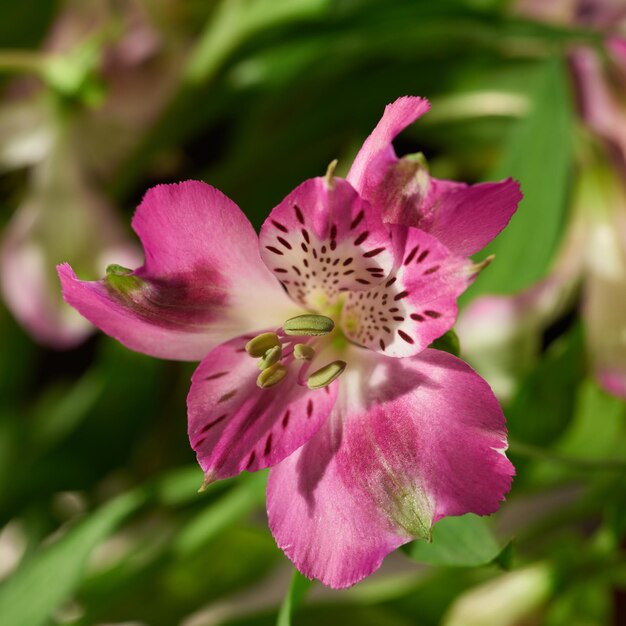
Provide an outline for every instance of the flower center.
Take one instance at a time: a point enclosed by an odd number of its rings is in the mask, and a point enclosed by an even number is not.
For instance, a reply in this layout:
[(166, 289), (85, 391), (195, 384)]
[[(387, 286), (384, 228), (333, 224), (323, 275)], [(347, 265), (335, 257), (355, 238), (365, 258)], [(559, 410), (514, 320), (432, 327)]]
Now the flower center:
[[(311, 365), (319, 350), (330, 341), (335, 344), (342, 341), (343, 333), (335, 333), (335, 324), (330, 317), (314, 314), (305, 314), (286, 320), (281, 327), (274, 332), (262, 333), (248, 342), (245, 349), (250, 356), (258, 358), (261, 371), (257, 379), (257, 385), (261, 388), (271, 388), (281, 383), (287, 376), (289, 366), (296, 361), (301, 363), (298, 373), (298, 384), (314, 389), (320, 389), (329, 385), (342, 374), (346, 367), (346, 361), (335, 360), (309, 373)], [(337, 334), (333, 339), (332, 334)]]

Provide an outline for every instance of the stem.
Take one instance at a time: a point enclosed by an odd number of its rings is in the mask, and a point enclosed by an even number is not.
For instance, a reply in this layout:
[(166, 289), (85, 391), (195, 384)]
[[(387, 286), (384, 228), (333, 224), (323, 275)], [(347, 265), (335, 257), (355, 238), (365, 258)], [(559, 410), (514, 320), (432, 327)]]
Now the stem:
[(44, 68), (45, 63), (44, 58), (40, 53), (20, 50), (0, 50), (0, 72), (14, 72), (18, 73), (25, 72), (41, 74)]

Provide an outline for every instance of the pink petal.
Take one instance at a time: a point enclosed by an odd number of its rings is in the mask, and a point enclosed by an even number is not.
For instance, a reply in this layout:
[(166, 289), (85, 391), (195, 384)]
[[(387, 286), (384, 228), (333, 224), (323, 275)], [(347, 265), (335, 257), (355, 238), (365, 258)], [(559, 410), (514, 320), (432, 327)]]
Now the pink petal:
[(277, 542), (302, 573), (335, 588), (348, 587), (375, 571), (389, 552), (416, 537), (428, 538), (432, 524), (445, 516), (472, 512), (483, 516), (495, 512), (510, 487), (514, 469), (505, 456), (506, 436), (503, 414), (488, 385), (463, 362), (446, 353), (428, 349), (415, 358), (400, 360), (365, 353), (360, 369), (345, 370), (344, 379), (352, 370), (359, 379), (345, 381), (341, 396), (329, 422), (311, 440), (270, 472), (267, 504), (270, 527)]
[(188, 399), (189, 431), (190, 442), (197, 455), (200, 464), (210, 480), (232, 476), (244, 470), (255, 471), (278, 463), (307, 441), (319, 428), (329, 415), (336, 400), (338, 381), (320, 390), (310, 390), (297, 382), (301, 362), (292, 361), (286, 378), (276, 386), (266, 389), (259, 388), (255, 382), (260, 372), (256, 360), (245, 352), (244, 347), (251, 336), (237, 338), (221, 345), (210, 352), (194, 373)]
[(301, 304), (318, 310), (331, 303), (341, 291), (366, 289), (380, 282), (389, 272), (393, 263), (390, 238), (379, 213), (360, 197), (347, 181), (334, 178), (331, 187), (323, 177), (305, 181), (283, 200), (272, 212), (261, 228), (260, 239), (261, 254), (267, 266), (285, 286), (292, 298)]
[(418, 229), (395, 226), (391, 229), (396, 257), (396, 267), (384, 282), (364, 293), (349, 293), (342, 314), (342, 327), (352, 341), (390, 356), (401, 357), (411, 356), (420, 352), (454, 325), (458, 310), (456, 300), (472, 281), (476, 274), (474, 267), (467, 258), (454, 255), (434, 237)]
[(186, 360), (199, 360), (214, 346), (251, 328), (276, 325), (294, 313), (294, 307), (260, 259), (256, 234), (247, 219), (235, 204), (215, 188), (199, 181), (188, 181), (180, 184), (156, 186), (147, 192), (133, 219), (133, 226), (145, 248), (145, 264), (120, 281), (121, 288), (115, 288), (111, 280), (89, 282), (79, 281), (68, 265), (59, 266), (64, 298), (92, 323), (130, 348), (159, 357)]
[(363, 197), (368, 198), (375, 194), (377, 189), (384, 179), (390, 166), (398, 161), (392, 142), (398, 134), (429, 110), (430, 106), (429, 102), (422, 98), (410, 96), (404, 96), (387, 105), (381, 119), (373, 131), (366, 140), (356, 157), (348, 174), (347, 179)]
[(500, 182), (482, 183), (470, 186), (435, 179), (431, 179), (431, 188), (428, 198), (428, 204), (415, 208), (420, 216), (418, 223), (420, 227), (436, 237), (454, 253), (462, 255), (473, 255), (489, 243), (509, 222), (523, 196), (518, 182), (510, 178)]
[(518, 183), (510, 179), (497, 183), (485, 183), (471, 186), (461, 183), (431, 178), (422, 160), (409, 156), (398, 159), (393, 148), (392, 141), (400, 132), (429, 109), (428, 101), (415, 97), (404, 97), (387, 106), (383, 117), (358, 154), (347, 178), (364, 198), (382, 211), (385, 222), (418, 227), (436, 237), (455, 254), (471, 255), (483, 248), (508, 224), (522, 197)]

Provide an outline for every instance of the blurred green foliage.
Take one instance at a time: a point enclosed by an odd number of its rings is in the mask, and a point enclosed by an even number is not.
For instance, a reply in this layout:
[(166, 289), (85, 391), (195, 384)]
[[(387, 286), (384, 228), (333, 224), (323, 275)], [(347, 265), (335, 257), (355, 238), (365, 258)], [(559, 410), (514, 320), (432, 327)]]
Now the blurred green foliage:
[[(48, 350), (32, 342), (4, 309), (0, 310), (0, 524), (0, 623), (7, 626), (82, 625), (129, 622), (153, 626), (229, 624), (286, 624), (443, 625), (452, 604), (470, 589), (534, 562), (546, 563), (557, 580), (539, 609), (518, 624), (617, 625), (626, 604), (626, 412), (624, 403), (604, 393), (588, 377), (580, 324), (570, 325), (550, 342), (506, 409), (518, 478), (503, 510), (490, 521), (470, 516), (443, 520), (434, 528), (432, 545), (417, 541), (389, 559), (379, 574), (350, 590), (330, 593), (294, 574), (269, 535), (263, 514), (264, 476), (260, 474), (218, 484), (197, 496), (202, 477), (187, 443), (185, 398), (193, 365), (162, 362), (132, 353), (101, 334), (69, 353)], [(223, 0), (218, 2), (149, 0), (139, 3), (162, 39), (162, 54), (177, 54), (174, 87), (156, 118), (138, 131), (132, 146), (97, 180), (127, 219), (146, 188), (157, 182), (202, 177), (234, 199), (258, 227), (271, 208), (301, 180), (323, 173), (330, 159), (338, 158), (341, 174), (387, 103), (408, 92), (432, 99), (433, 111), (398, 139), (399, 152), (424, 151), (434, 174), (472, 182), (508, 176), (520, 178), (526, 196), (517, 216), (491, 247), (497, 258), (468, 294), (516, 291), (545, 276), (566, 223), (575, 145), (574, 100), (565, 54), (572, 44), (597, 44), (598, 36), (590, 31), (543, 24), (518, 16), (504, 0)], [(80, 4), (37, 0), (3, 0), (0, 9), (0, 48), (36, 52), (61, 15)], [(23, 170), (0, 176), (3, 224), (29, 181)], [(50, 83), (42, 88), (66, 104), (65, 114), (78, 117), (101, 106), (78, 93), (59, 94)], [(1, 87), (9, 94), (15, 78), (27, 73), (0, 53)], [(458, 340), (451, 334), (442, 349), (458, 352)], [(103, 98), (107, 98), (107, 77), (102, 75)]]

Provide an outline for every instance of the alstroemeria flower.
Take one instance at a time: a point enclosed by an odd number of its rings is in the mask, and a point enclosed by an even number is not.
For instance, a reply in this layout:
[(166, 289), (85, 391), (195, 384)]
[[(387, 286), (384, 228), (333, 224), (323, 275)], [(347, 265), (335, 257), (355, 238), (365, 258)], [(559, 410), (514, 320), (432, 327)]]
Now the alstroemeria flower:
[[(489, 386), (460, 359), (426, 347), (453, 325), (457, 312), (456, 299), (476, 275), (477, 267), (465, 256), (453, 252), (433, 235), (414, 227), (384, 224), (380, 210), (361, 196), (350, 183), (331, 174), (304, 182), (273, 209), (258, 235), (235, 203), (207, 184), (192, 181), (150, 189), (132, 221), (145, 249), (145, 264), (134, 271), (114, 266), (101, 282), (80, 282), (67, 264), (59, 268), (65, 299), (100, 328), (133, 349), (166, 358), (203, 360), (194, 374), (188, 400), (190, 440), (208, 481), (271, 467), (267, 495), (268, 521), (278, 544), (303, 573), (336, 588), (350, 586), (375, 570), (390, 551), (417, 537), (428, 538), (432, 524), (446, 515), (494, 512), (510, 486), (513, 468), (504, 454), (506, 435), (503, 414)], [(423, 108), (423, 101), (413, 97), (399, 101)]]

